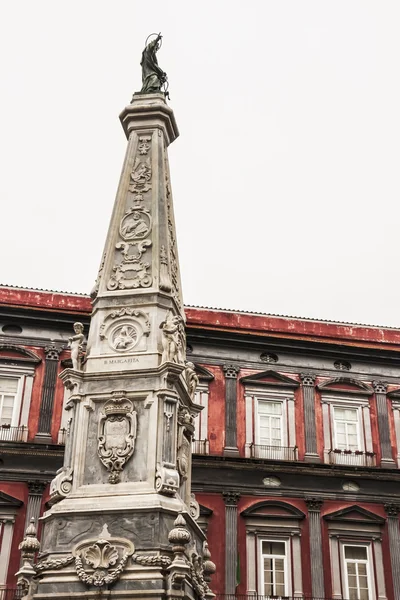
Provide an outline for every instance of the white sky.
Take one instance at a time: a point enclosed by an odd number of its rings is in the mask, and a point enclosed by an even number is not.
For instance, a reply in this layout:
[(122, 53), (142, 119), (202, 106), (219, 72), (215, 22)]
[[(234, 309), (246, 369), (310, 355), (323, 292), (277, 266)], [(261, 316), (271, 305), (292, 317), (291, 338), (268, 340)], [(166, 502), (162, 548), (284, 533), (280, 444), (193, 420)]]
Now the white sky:
[(1, 200), (0, 281), (5, 284), (89, 293), (96, 276), (127, 143), (117, 116), (141, 85), (140, 56), (148, 33), (162, 31), (165, 40), (158, 56), (160, 66), (169, 74), (171, 100), (181, 135), (170, 148), (170, 162), (185, 303), (284, 314), (400, 326), (399, 248), (400, 148), (400, 2), (396, 0), (228, 0), (178, 1), (4, 0), (0, 5), (0, 196)]

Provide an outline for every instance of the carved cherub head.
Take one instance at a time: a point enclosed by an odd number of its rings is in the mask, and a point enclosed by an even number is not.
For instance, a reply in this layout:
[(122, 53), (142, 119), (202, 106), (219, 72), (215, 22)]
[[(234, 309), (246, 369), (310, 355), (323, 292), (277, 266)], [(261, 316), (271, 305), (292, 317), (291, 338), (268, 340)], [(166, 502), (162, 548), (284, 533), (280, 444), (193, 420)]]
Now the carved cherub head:
[(74, 331), (78, 334), (83, 333), (84, 327), (82, 323), (78, 322), (76, 322), (73, 327)]

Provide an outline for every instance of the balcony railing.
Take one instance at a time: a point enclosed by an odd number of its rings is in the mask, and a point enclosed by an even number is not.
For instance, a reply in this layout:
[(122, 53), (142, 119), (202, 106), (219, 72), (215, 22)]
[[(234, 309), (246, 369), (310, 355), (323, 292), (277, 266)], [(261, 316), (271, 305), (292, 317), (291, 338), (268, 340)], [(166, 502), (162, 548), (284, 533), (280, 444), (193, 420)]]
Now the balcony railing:
[(275, 460), (294, 461), (298, 461), (298, 456), (297, 447), (272, 446), (266, 445), (261, 445), (251, 444), (250, 449), (250, 457), (254, 458)]
[(209, 441), (207, 440), (193, 440), (192, 443), (192, 453), (197, 454), (204, 455), (208, 455), (209, 453)]
[[(27, 442), (28, 436), (28, 427), (24, 426), (13, 427), (9, 426), (3, 425), (0, 428), (0, 441), (21, 442)], [(2, 600), (1, 595), (0, 600)]]
[(6, 587), (8, 588), (0, 588), (0, 600), (20, 600), (24, 594), (23, 589), (21, 588), (10, 588)]
[(371, 452), (356, 451), (348, 450), (342, 450), (337, 449), (333, 450), (329, 450), (328, 454), (329, 456), (329, 463), (331, 464), (349, 466), (357, 466), (372, 467), (376, 466), (376, 457), (375, 453)]

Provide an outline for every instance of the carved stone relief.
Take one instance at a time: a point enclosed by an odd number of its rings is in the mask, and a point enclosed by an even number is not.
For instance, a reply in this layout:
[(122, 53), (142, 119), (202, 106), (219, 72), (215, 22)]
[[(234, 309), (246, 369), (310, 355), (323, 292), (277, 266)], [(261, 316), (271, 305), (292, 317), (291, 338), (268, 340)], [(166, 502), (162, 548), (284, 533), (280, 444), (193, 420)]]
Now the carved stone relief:
[[(120, 238), (115, 247), (117, 251), (115, 264), (112, 268), (112, 274), (107, 283), (107, 290), (146, 288), (151, 286), (153, 281), (151, 273), (151, 259), (148, 252), (152, 245), (150, 237), (152, 229), (152, 219), (150, 210), (151, 204), (152, 177), (151, 156), (151, 136), (141, 136), (138, 141), (137, 154), (130, 177), (128, 205), (119, 225), (119, 234)], [(132, 195), (132, 204), (130, 204)]]
[(57, 471), (56, 476), (51, 482), (50, 487), (50, 504), (54, 503), (66, 497), (70, 492), (72, 488), (73, 474), (73, 469), (70, 467), (66, 467), (64, 466)]
[(149, 318), (147, 314), (142, 311), (127, 307), (113, 311), (106, 316), (100, 328), (100, 339), (106, 339), (111, 349), (120, 352), (131, 351), (129, 350), (142, 351), (147, 349), (147, 338), (150, 332), (151, 326)]
[(131, 401), (124, 397), (123, 393), (120, 394), (114, 393), (114, 397), (104, 405), (104, 412), (100, 413), (99, 427), (98, 432), (98, 455), (102, 463), (109, 472), (109, 482), (115, 484), (120, 482), (120, 474), (128, 460), (130, 459), (134, 451), (137, 432), (137, 413), (133, 410), (133, 406)]
[(88, 586), (102, 587), (106, 585), (110, 585), (116, 582), (124, 570), (130, 556), (134, 554), (134, 546), (132, 542), (126, 539), (118, 538), (111, 538), (107, 529), (107, 525), (104, 525), (100, 538), (96, 540), (88, 540), (79, 544), (73, 551), (76, 572), (80, 580)]
[(180, 285), (179, 284), (179, 278), (178, 257), (173, 214), (171, 190), (170, 186), (169, 173), (167, 158), (165, 158), (166, 198), (167, 212), (168, 234), (168, 243), (170, 263), (170, 274), (172, 286), (172, 294), (178, 307), (182, 308)]
[(157, 492), (170, 496), (175, 496), (176, 493), (179, 487), (179, 475), (176, 469), (158, 464), (157, 467), (155, 479), (155, 487)]
[(167, 292), (170, 292), (172, 288), (172, 285), (169, 272), (168, 263), (168, 258), (167, 251), (164, 245), (161, 245), (160, 254), (160, 290)]

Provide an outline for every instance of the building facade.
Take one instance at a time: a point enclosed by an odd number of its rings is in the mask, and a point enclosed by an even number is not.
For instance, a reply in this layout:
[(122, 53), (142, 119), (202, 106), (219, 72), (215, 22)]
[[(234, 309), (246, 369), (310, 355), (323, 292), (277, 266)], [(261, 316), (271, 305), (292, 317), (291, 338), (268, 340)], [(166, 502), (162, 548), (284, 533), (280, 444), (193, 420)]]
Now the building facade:
[[(197, 419), (193, 443), (192, 488), (200, 505), (199, 523), (206, 532), (217, 571), (213, 579), (213, 590), (217, 595), (375, 600), (399, 600), (400, 592), (400, 330), (376, 327), (187, 307), (187, 358), (194, 363), (199, 380), (194, 401), (204, 408)], [(49, 500), (49, 483), (62, 465), (65, 440), (69, 433), (68, 399), (58, 375), (71, 362), (67, 344), (74, 322), (81, 321), (88, 330), (92, 305), (88, 296), (0, 287), (0, 587), (4, 597), (14, 591), (20, 560), (18, 548), (30, 519), (38, 520)]]

